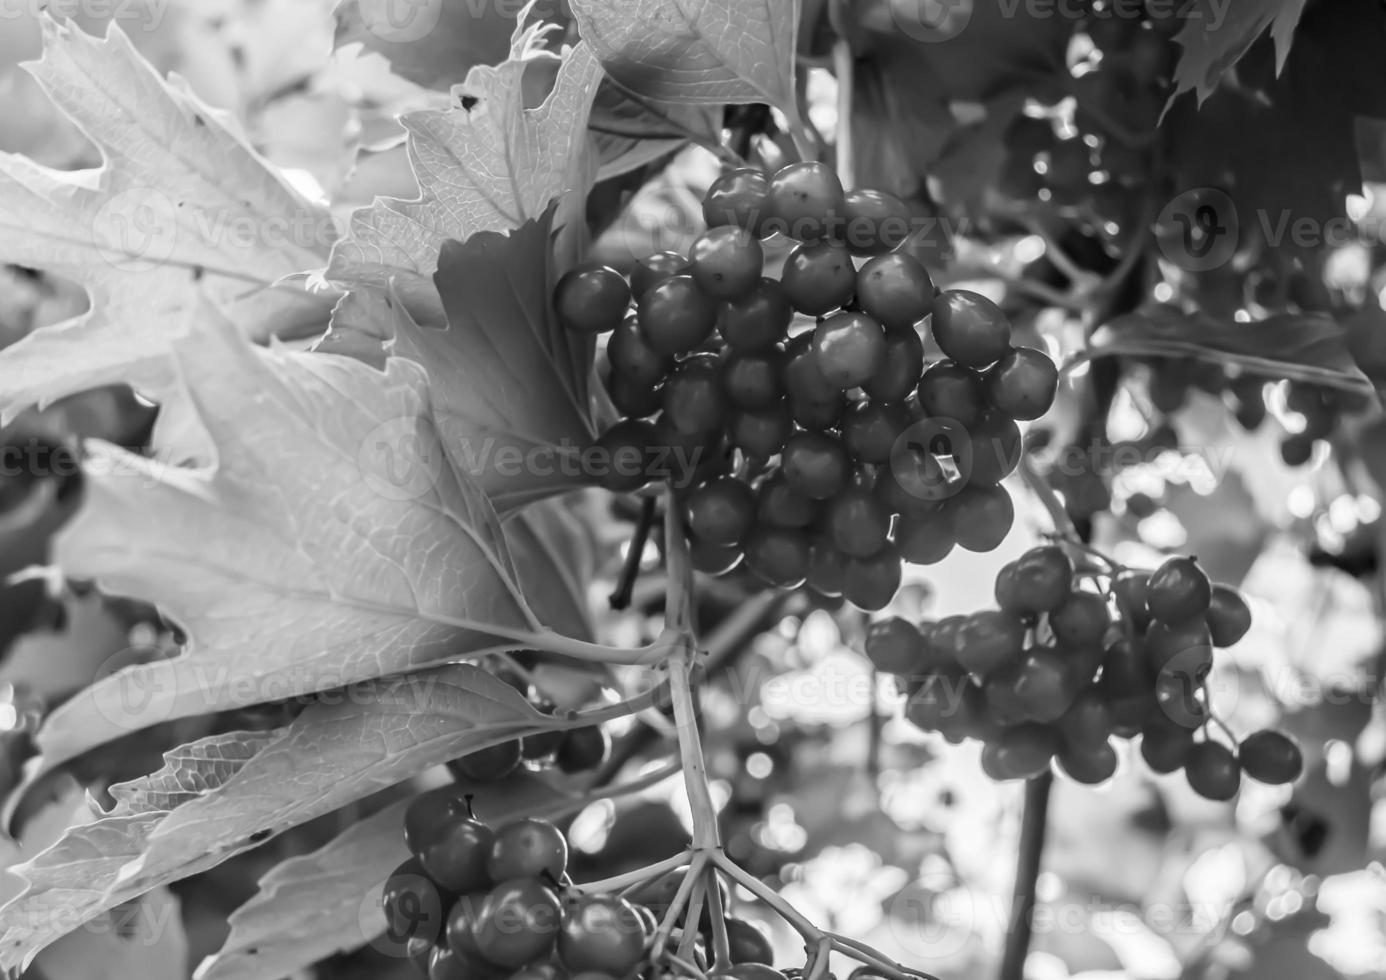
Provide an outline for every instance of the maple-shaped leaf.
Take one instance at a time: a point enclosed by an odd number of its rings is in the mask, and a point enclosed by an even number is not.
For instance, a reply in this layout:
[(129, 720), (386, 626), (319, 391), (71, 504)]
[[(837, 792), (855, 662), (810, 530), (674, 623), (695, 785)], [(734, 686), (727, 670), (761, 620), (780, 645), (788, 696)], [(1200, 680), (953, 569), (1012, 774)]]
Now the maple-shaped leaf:
[[(334, 11), (337, 47), (355, 43), (386, 58), (395, 73), (420, 85), (445, 90), (464, 78), (471, 68), (502, 62), (507, 56), (517, 24), (518, 5), (499, 3), (478, 5), (476, 0), (431, 0), (419, 3), (400, 3), (396, 0), (340, 0)], [(528, 11), (530, 20), (553, 22), (562, 18), (559, 0), (540, 0)]]
[(571, 0), (570, 4), (582, 38), (591, 45), (612, 78), (636, 95), (670, 103), (715, 104), (763, 102), (780, 109), (791, 120), (799, 119), (795, 86), (796, 63), (795, 50), (802, 0), (713, 0), (691, 5), (674, 0)]
[(533, 49), (538, 29), (517, 32), (509, 59), (497, 66), (476, 66), (452, 93), (452, 109), (424, 110), (403, 115), (401, 121), (408, 132), (407, 150), (421, 193), (415, 200), (381, 199), (352, 215), (349, 233), (333, 247), (327, 278), (349, 287), (363, 284), (396, 290), (415, 319), (434, 326), (443, 323), (443, 309), (432, 280), (443, 244), (449, 240), (463, 241), (480, 231), (507, 231), (542, 215), (554, 199), (560, 200), (558, 223), (572, 236), (581, 230), (585, 194), (593, 176), (585, 128), (603, 69), (585, 42), (566, 51), (549, 95), (537, 108), (525, 107), (524, 76), (533, 59), (553, 56)]
[(36, 739), (46, 767), (121, 735), (162, 721), (318, 691), (517, 644), (502, 636), (531, 635), (536, 621), (519, 593), (496, 515), (480, 489), (449, 466), (427, 411), (426, 379), (417, 364), (393, 358), (383, 373), (350, 358), (254, 347), (228, 329), (209, 329), (175, 346), (176, 359), (218, 456), (216, 466), (198, 470), (173, 468), (99, 444), (93, 448), (82, 508), (55, 541), (55, 561), (70, 577), (95, 579), (108, 591), (153, 602), (185, 631), (189, 643), (178, 656), (120, 670), (83, 690), (52, 712)]
[[(408, 855), (401, 832), (405, 811), (414, 798), (399, 800), (359, 822), (313, 852), (286, 860), (261, 877), (257, 894), (233, 912), (228, 921), (231, 930), (221, 949), (198, 965), (194, 980), (261, 980), (293, 975), (325, 957), (370, 943), (385, 932), (386, 921), (380, 910), (385, 879)], [(520, 817), (543, 814), (568, 801), (543, 778), (519, 772), (499, 784), (489, 784), (476, 798), (477, 816), (495, 827)]]
[(1277, 71), (1282, 70), (1289, 55), (1295, 31), (1308, 0), (1236, 0), (1235, 4), (1222, 0), (1194, 0), (1182, 6), (1183, 25), (1175, 39), (1183, 48), (1174, 73), (1175, 95), (1194, 89), (1200, 103), (1213, 92), (1226, 72), (1234, 66), (1269, 27), (1275, 47)]
[[(278, 732), (214, 736), (172, 752), (161, 772), (121, 787), (123, 800), (158, 800), (171, 765), (200, 772), (200, 791), (179, 801), (173, 809), (113, 814), (68, 831), (49, 849), (14, 870), (28, 882), (27, 890), (0, 909), (0, 969), (15, 969), (51, 940), (106, 910), (159, 886), (207, 870), (293, 827), (404, 780), (430, 766), (517, 737), (567, 724), (542, 715), (511, 687), (478, 667), (464, 664), (356, 685), (320, 698)], [(249, 743), (245, 751), (230, 750), (228, 743), (240, 737)]]
[(194, 327), (199, 304), (208, 303), (248, 336), (261, 340), (276, 334), (308, 335), (320, 329), (332, 300), (279, 280), (323, 265), (336, 235), (326, 209), (301, 197), (235, 132), (176, 79), (165, 83), (143, 59), (117, 25), (102, 40), (43, 16), (44, 56), (28, 68), (58, 109), (89, 137), (105, 158), (101, 169), (73, 172), (54, 171), (20, 156), (0, 155), (0, 261), (45, 270), (79, 283), (90, 295), (90, 310), (70, 320), (39, 328), (0, 353), (0, 416), (7, 420), (24, 408), (109, 383), (130, 383), (159, 400), (169, 396), (174, 380), (169, 346)]
[(428, 372), (433, 413), (444, 449), (454, 466), (484, 491), (501, 512), (589, 482), (580, 465), (582, 452), (592, 441), (588, 388), (592, 348), (591, 340), (564, 330), (554, 319), (549, 298), (555, 278), (550, 231), (556, 210), (552, 205), (540, 216), (507, 233), (481, 231), (464, 242), (446, 242), (439, 258), (435, 295), (442, 299), (446, 328), (419, 325), (395, 294), (358, 286), (337, 308), (331, 329), (317, 347), (380, 363), (386, 350), (420, 364)]
[(163, 754), (164, 764), (158, 771), (135, 780), (112, 785), (108, 791), (117, 803), (110, 815), (118, 816), (170, 810), (222, 784), (263, 748), (278, 738), (278, 732), (257, 733), (237, 731), (208, 737), (177, 747)]

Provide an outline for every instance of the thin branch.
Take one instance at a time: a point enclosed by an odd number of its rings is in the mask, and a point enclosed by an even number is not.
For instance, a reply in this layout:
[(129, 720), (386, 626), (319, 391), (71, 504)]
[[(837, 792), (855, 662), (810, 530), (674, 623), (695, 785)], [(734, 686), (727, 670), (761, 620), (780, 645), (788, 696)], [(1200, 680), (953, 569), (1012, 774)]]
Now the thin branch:
[(644, 551), (654, 522), (656, 501), (653, 497), (645, 497), (642, 501), (640, 513), (629, 543), (621, 575), (616, 588), (609, 597), (609, 605), (612, 610), (625, 610), (630, 606), (632, 591), (639, 574)]
[(997, 980), (1024, 980), (1024, 968), (1031, 942), (1036, 891), (1047, 827), (1049, 800), (1053, 779), (1051, 774), (1045, 773), (1028, 781), (1026, 786), (1011, 910), (1011, 918)]

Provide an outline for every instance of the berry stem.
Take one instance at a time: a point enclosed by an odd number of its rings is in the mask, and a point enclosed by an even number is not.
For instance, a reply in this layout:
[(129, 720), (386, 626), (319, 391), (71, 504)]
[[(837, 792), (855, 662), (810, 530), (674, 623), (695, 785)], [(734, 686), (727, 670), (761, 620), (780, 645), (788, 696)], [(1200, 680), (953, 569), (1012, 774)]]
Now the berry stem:
[(938, 980), (930, 974), (909, 969), (891, 960), (865, 943), (834, 933), (828, 933), (834, 948), (846, 955), (880, 972), (891, 980)]
[(837, 35), (832, 47), (833, 70), (837, 81), (835, 152), (835, 167), (839, 179), (844, 189), (851, 190), (855, 188), (855, 153), (851, 122), (853, 113), (854, 91), (854, 56), (843, 25), (844, 3), (840, 0), (830, 0), (828, 11), (830, 22)]
[(824, 934), (812, 951), (812, 963), (806, 975), (805, 980), (822, 980), (827, 975), (831, 952), (834, 946), (832, 936)]
[(732, 881), (745, 888), (775, 911), (809, 943), (817, 944), (825, 934), (775, 891), (759, 879), (743, 869), (721, 851), (713, 854), (713, 861)]
[(663, 954), (671, 934), (680, 915), (687, 905), (696, 883), (705, 869), (709, 860), (706, 854), (694, 853), (689, 867), (656, 932), (651, 949), (651, 959), (656, 962)]
[(705, 910), (708, 888), (708, 869), (706, 866), (696, 877), (690, 897), (678, 951), (678, 956), (691, 960), (696, 958), (695, 949), (701, 930), (701, 919)]
[(723, 905), (721, 891), (716, 878), (716, 867), (709, 864), (708, 873), (710, 880), (707, 892), (708, 898), (708, 913), (711, 921), (714, 964), (713, 973), (722, 974), (732, 966), (729, 942), (726, 925), (726, 911)]
[(609, 605), (612, 610), (624, 610), (630, 607), (632, 590), (639, 575), (642, 557), (654, 522), (656, 501), (653, 497), (645, 497), (642, 502), (639, 516), (630, 540), (621, 575), (616, 588), (609, 597)]
[(1020, 474), (1024, 483), (1038, 499), (1049, 515), (1054, 525), (1054, 533), (1067, 541), (1078, 541), (1080, 538), (1063, 502), (1059, 498), (1048, 481), (1036, 468), (1030, 453), (1026, 451), (1021, 454)]
[(1025, 965), (1032, 939), (1032, 921), (1036, 898), (1036, 887), (1046, 835), (1050, 793), (1054, 777), (1046, 773), (1026, 782), (1009, 929), (1006, 936), (998, 980), (1023, 980)]
[(634, 885), (638, 885), (687, 864), (692, 856), (686, 851), (672, 857), (623, 874), (592, 882), (581, 883), (576, 886), (585, 891), (604, 893), (620, 891)]

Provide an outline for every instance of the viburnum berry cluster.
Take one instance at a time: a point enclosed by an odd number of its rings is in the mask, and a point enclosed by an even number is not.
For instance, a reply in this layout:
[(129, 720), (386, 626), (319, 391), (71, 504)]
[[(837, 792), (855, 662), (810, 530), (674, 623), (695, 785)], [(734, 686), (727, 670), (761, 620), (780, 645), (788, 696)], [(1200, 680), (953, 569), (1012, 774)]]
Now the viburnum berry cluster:
[[(585, 266), (567, 273), (556, 286), (553, 307), (565, 328), (584, 334), (608, 334), (606, 390), (622, 417), (601, 436), (602, 484), (625, 493), (660, 478), (680, 491), (695, 568), (720, 575), (742, 563), (768, 585), (788, 589), (804, 583), (870, 611), (885, 607), (899, 588), (902, 562), (936, 563), (956, 545), (979, 551), (996, 547), (1014, 519), (1011, 500), (999, 483), (1020, 461), (1022, 422), (1043, 416), (1055, 397), (1059, 373), (1047, 353), (1012, 343), (1012, 327), (1000, 307), (974, 291), (937, 289), (927, 268), (905, 250), (911, 215), (901, 200), (878, 190), (845, 190), (831, 167), (806, 161), (776, 170), (736, 169), (715, 180), (702, 202), (707, 228), (685, 255), (665, 251), (646, 257), (625, 277), (608, 266)], [(765, 276), (766, 243), (790, 244), (779, 278)], [(942, 355), (926, 366), (928, 336)]]
[(872, 624), (865, 651), (876, 668), (897, 675), (908, 696), (906, 717), (922, 730), (939, 732), (954, 743), (973, 738), (983, 743), (983, 769), (996, 780), (1035, 778), (1054, 764), (1077, 783), (1098, 784), (1115, 775), (1120, 760), (1111, 739), (1140, 737), (1140, 754), (1152, 771), (1165, 774), (1183, 769), (1191, 788), (1210, 800), (1229, 800), (1239, 791), (1242, 774), (1271, 785), (1292, 782), (1302, 772), (1302, 755), (1293, 741), (1277, 731), (1259, 731), (1231, 747), (1209, 735), (1209, 722), (1214, 722), (1206, 686), (1215, 650), (1237, 643), (1251, 627), (1251, 610), (1236, 589), (1212, 582), (1194, 559), (1175, 555), (1151, 572), (1121, 568), (1103, 560), (1101, 569), (1078, 568), (1060, 544), (1035, 547), (1004, 566), (995, 580), (996, 608), (916, 624), (898, 617)]

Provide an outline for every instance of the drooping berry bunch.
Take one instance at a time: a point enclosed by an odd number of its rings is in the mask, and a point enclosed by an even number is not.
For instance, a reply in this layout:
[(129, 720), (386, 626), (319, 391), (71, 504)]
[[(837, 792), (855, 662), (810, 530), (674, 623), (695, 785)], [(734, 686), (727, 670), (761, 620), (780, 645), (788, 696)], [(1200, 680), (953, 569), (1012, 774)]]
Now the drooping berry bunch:
[(389, 937), (396, 941), (407, 940), (411, 957), (429, 980), (480, 980), (509, 977), (519, 980), (558, 980), (571, 976), (623, 978), (633, 972), (642, 959), (652, 926), (648, 912), (612, 895), (585, 894), (565, 884), (569, 846), (563, 834), (551, 822), (527, 817), (494, 829), (474, 816), (469, 797), (453, 789), (423, 794), (410, 805), (405, 818), (405, 840), (412, 854), (387, 880), (382, 895)]
[[(594, 769), (606, 759), (610, 750), (610, 735), (600, 726), (595, 725), (563, 731), (550, 731), (504, 742), (449, 762), (447, 767), (459, 781), (484, 782), (500, 780), (525, 764), (538, 768), (551, 765), (566, 773), (577, 773)], [(552, 710), (552, 706), (540, 704), (540, 710)]]
[(1211, 716), (1206, 687), (1215, 648), (1231, 646), (1251, 628), (1251, 612), (1239, 592), (1226, 585), (1213, 585), (1195, 559), (1173, 556), (1152, 572), (1104, 567), (1100, 576), (1077, 570), (1062, 546), (1048, 545), (1031, 549), (1001, 569), (994, 584), (997, 608), (915, 624), (896, 617), (872, 625), (865, 652), (878, 669), (898, 675), (909, 694), (905, 717), (921, 729), (940, 732), (951, 741), (981, 740), (984, 770), (996, 780), (1033, 778), (1055, 763), (1078, 783), (1097, 784), (1113, 776), (1119, 763), (1112, 739), (1140, 737), (1140, 754), (1153, 771), (1170, 774), (1182, 768), (1192, 788), (1207, 799), (1228, 800), (1239, 790), (1242, 774), (1272, 785), (1294, 781), (1303, 768), (1295, 742), (1275, 731), (1260, 731), (1241, 740), (1234, 750), (1207, 734)]
[[(823, 594), (842, 595), (867, 610), (888, 604), (900, 583), (901, 561), (935, 563), (955, 545), (982, 550), (999, 544), (1013, 520), (1010, 498), (997, 484), (1019, 464), (1022, 422), (1043, 416), (1054, 399), (1059, 373), (1044, 351), (1011, 345), (1011, 325), (997, 305), (972, 291), (937, 291), (927, 268), (900, 247), (911, 231), (910, 213), (901, 200), (876, 190), (845, 191), (830, 167), (812, 162), (791, 164), (772, 174), (748, 168), (724, 174), (702, 201), (708, 229), (685, 255), (664, 251), (640, 261), (627, 279), (608, 267), (579, 267), (558, 282), (553, 303), (560, 323), (572, 331), (609, 334), (607, 390), (623, 417), (596, 444), (599, 482), (614, 491), (632, 491), (657, 478), (681, 488), (695, 566), (712, 574), (727, 572), (742, 562), (769, 585), (788, 588), (807, 582)], [(766, 277), (763, 239), (794, 241), (778, 278)], [(928, 330), (944, 356), (925, 368), (925, 335)]]

